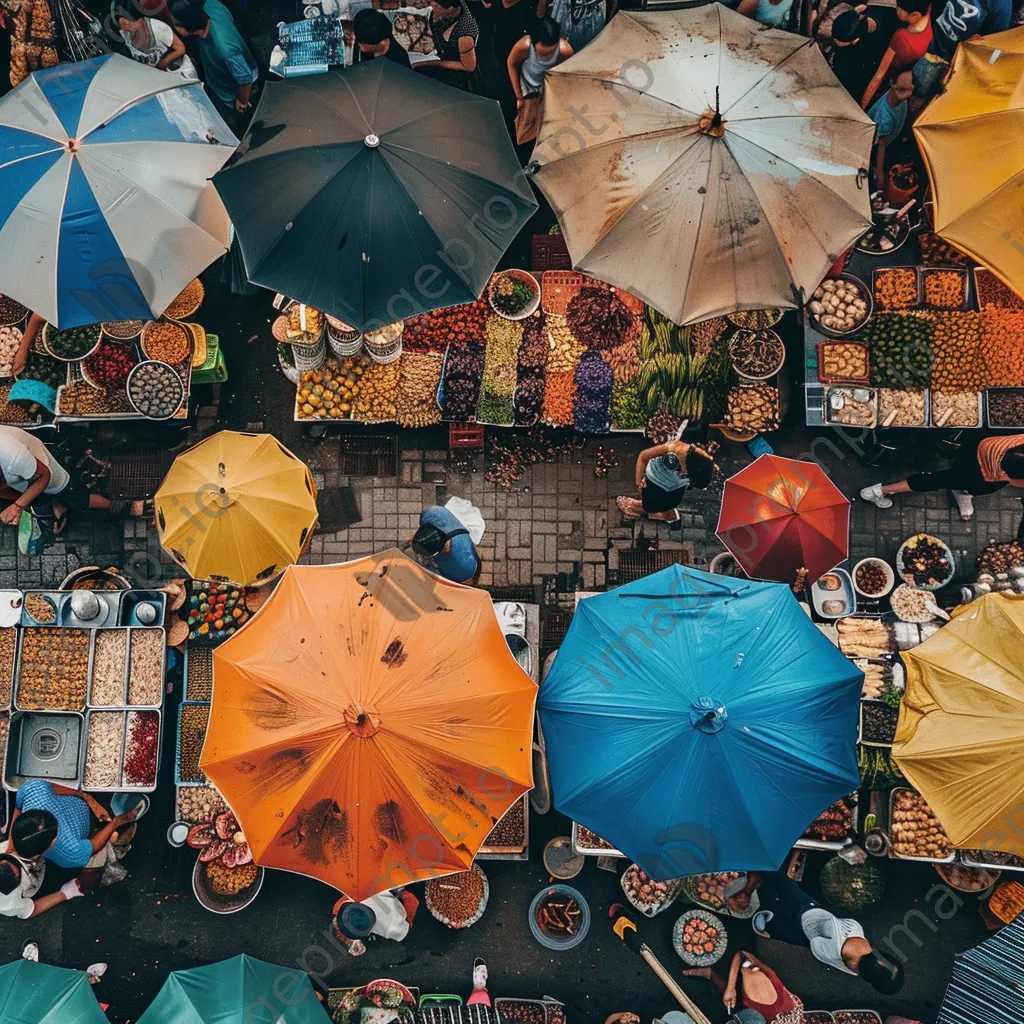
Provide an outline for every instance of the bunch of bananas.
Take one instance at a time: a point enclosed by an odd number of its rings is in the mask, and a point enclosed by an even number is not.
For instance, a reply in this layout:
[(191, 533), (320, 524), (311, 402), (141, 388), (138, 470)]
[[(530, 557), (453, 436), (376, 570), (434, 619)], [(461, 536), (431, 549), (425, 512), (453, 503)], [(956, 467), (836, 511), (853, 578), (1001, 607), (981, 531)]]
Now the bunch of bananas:
[(695, 352), (691, 343), (690, 328), (677, 325), (653, 310), (649, 310), (648, 321), (643, 324), (639, 345), (642, 364), (635, 381), (640, 401), (650, 417), (661, 407), (679, 418), (700, 419), (704, 410), (704, 391), (701, 381), (702, 376), (708, 368), (708, 355)]

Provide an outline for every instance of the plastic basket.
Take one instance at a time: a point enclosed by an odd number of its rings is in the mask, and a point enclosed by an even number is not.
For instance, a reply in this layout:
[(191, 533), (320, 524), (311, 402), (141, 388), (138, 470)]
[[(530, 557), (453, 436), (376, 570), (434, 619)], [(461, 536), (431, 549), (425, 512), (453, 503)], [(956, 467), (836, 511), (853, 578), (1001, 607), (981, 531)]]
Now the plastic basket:
[(580, 293), (585, 279), (581, 273), (574, 271), (548, 270), (541, 275), (541, 307), (544, 313), (551, 315), (565, 315), (569, 302)]
[(449, 448), (455, 450), (480, 449), (484, 447), (485, 434), (483, 425), (475, 424), (467, 424), (463, 425), (451, 424), (449, 428)]
[(208, 369), (197, 370), (193, 373), (192, 384), (205, 384), (222, 383), (228, 379), (228, 375), (225, 358), (223, 352), (218, 351), (212, 368)]

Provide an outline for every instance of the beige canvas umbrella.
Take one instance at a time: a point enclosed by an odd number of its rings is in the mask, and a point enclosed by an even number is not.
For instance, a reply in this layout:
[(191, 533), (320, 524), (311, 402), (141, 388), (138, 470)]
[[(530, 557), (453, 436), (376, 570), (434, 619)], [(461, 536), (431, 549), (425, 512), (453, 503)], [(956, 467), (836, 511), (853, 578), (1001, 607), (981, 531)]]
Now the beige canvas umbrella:
[(839, 84), (815, 45), (804, 37), (768, 28), (717, 4), (699, 8), (659, 13), (619, 13), (592, 44), (546, 74), (543, 122), (533, 157), (534, 179), (558, 215), (575, 267), (636, 294), (679, 324), (741, 309), (798, 305), (820, 282), (835, 259), (872, 224), (866, 176), (875, 125)]

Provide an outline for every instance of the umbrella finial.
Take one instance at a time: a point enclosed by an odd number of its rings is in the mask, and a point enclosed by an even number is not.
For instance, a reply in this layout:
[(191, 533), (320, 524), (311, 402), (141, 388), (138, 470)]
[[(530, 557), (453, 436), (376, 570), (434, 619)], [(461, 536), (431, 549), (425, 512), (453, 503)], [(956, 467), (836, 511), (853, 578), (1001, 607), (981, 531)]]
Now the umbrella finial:
[(364, 144), (369, 148), (375, 148), (379, 147), (381, 140), (376, 134), (370, 133), (364, 137)]
[(718, 701), (711, 697), (704, 696), (691, 704), (690, 720), (694, 729), (709, 734), (720, 732), (726, 725), (728, 720), (728, 713), (725, 707)]

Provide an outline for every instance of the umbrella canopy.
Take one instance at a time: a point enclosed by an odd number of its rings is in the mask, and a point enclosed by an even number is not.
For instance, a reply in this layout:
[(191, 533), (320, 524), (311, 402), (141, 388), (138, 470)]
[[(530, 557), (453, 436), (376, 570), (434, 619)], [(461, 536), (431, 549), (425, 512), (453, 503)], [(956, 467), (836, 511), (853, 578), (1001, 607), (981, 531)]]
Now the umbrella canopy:
[(435, 577), (396, 549), (336, 566), (290, 566), (267, 602), (239, 632), (215, 650), (213, 711), (200, 764), (238, 816), (257, 863), (315, 876), (359, 900), (390, 887), (466, 869), (495, 822), (531, 785), (531, 744), (536, 686), (510, 654), (487, 593)]
[(827, 640), (800, 608), (789, 587), (726, 578), (675, 565), (636, 582), (580, 601), (567, 636), (540, 691), (539, 706), (557, 808), (610, 842), (658, 879), (722, 870), (777, 869), (806, 827), (823, 809), (857, 788), (856, 735), (862, 673)]
[(543, 123), (533, 155), (536, 182), (558, 215), (575, 267), (637, 295), (679, 324), (741, 309), (801, 305), (800, 292), (812, 293), (838, 256), (870, 226), (869, 196), (862, 177), (869, 160), (875, 125), (840, 85), (812, 40), (763, 26), (716, 3), (686, 10), (617, 14), (596, 40), (546, 75)]
[(945, 90), (930, 102), (913, 126), (930, 179), (934, 196), (934, 221), (936, 232), (989, 268), (1010, 287), (1024, 297), (1024, 64), (1024, 28), (1019, 28), (966, 41), (958, 45), (952, 61), (952, 76)]
[(193, 578), (222, 580), (244, 586), (266, 581), (297, 560), (317, 522), (316, 490), (309, 468), (271, 435), (222, 431), (178, 455), (154, 498), (155, 517), (162, 546)]
[(502, 254), (537, 206), (511, 144), (497, 103), (432, 81), (389, 61), (370, 61), (339, 71), (267, 85), (236, 159), (213, 180), (232, 216), (250, 281), (309, 303), (356, 326), (369, 327), (478, 298)]
[(749, 577), (791, 583), (799, 569), (807, 568), (809, 580), (815, 580), (847, 558), (850, 502), (817, 464), (765, 454), (726, 481), (719, 521), (716, 532)]
[(1019, 1024), (1024, 1018), (1024, 988), (1020, 982), (1024, 972), (1024, 915), (1020, 915), (997, 934), (955, 959), (953, 971), (936, 1024)]
[(955, 846), (1021, 853), (1021, 838), (1015, 830), (1024, 797), (1024, 778), (1021, 774), (1020, 752), (1024, 737), (1024, 598), (999, 592), (963, 607), (951, 623), (903, 655), (907, 670), (907, 681), (893, 753), (904, 775), (927, 800)]
[(209, 179), (232, 154), (238, 142), (206, 97), (201, 83), (147, 67), (119, 55), (109, 54), (85, 61), (37, 71), (0, 101), (0, 293), (16, 299), (61, 329), (102, 321), (158, 317), (192, 279), (227, 251), (230, 226), (226, 212)]
[(66, 969), (20, 959), (0, 966), (0, 1020), (7, 1024), (110, 1024), (101, 1009), (85, 972)]
[(306, 972), (268, 963), (243, 954), (217, 963), (170, 973), (155, 999), (138, 1020), (137, 1024), (250, 1024), (254, 1021), (265, 1021), (269, 1024), (329, 1024), (330, 1019), (318, 1000)]

